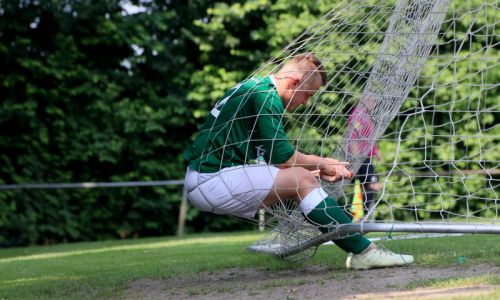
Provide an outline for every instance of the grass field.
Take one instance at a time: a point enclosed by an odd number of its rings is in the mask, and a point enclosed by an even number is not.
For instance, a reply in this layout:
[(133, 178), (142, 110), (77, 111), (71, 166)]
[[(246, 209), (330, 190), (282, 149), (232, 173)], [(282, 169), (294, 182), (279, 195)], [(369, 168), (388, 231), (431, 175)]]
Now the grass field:
[[(239, 287), (249, 292), (253, 289), (260, 290), (259, 295), (266, 294), (262, 290), (284, 287), (317, 284), (316, 290), (337, 279), (362, 277), (366, 274), (390, 274), (394, 269), (386, 269), (378, 273), (367, 271), (348, 271), (344, 266), (346, 255), (334, 246), (322, 246), (312, 259), (302, 264), (285, 261), (268, 255), (251, 253), (245, 250), (247, 246), (261, 237), (261, 233), (245, 232), (244, 233), (191, 235), (182, 239), (172, 237), (100, 242), (66, 244), (60, 245), (4, 249), (0, 249), (0, 299), (58, 299), (62, 298), (81, 299), (109, 298), (113, 299), (130, 298), (141, 298), (141, 294), (130, 295), (130, 287), (139, 282), (153, 282), (161, 287), (156, 292), (166, 291), (164, 297), (157, 293), (153, 297), (168, 298), (173, 295), (190, 297), (213, 293), (221, 295), (235, 293), (235, 288), (213, 287), (203, 285), (203, 281), (229, 270), (233, 278), (250, 270), (260, 270), (258, 276), (265, 277), (254, 286), (245, 283)], [(500, 270), (500, 240), (498, 235), (466, 235), (459, 236), (380, 242), (392, 250), (414, 255), (416, 262), (412, 267), (404, 268), (406, 273), (416, 270), (452, 270), (449, 275), (437, 279), (431, 276), (404, 285), (404, 289), (483, 286), (488, 286), (491, 291), (474, 296), (469, 295), (465, 299), (500, 299), (500, 274), (496, 271), (491, 274), (462, 275), (462, 271), (478, 266)], [(314, 272), (312, 268), (319, 271), (312, 277), (294, 277), (289, 274), (302, 274)], [(282, 278), (270, 277), (273, 274), (287, 274)], [(179, 278), (190, 278), (195, 281), (179, 281)], [(182, 288), (178, 293), (171, 291), (175, 288)], [(390, 282), (385, 285), (391, 288)], [(293, 299), (293, 295), (285, 298)], [(268, 274), (270, 279), (265, 281)]]

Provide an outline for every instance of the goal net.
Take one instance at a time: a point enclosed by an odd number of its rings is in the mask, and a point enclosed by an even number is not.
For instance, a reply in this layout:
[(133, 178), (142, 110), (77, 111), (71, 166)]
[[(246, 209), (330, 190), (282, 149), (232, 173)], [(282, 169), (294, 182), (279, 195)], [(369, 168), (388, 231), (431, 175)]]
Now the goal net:
[[(473, 1), (444, 0), (348, 1), (340, 3), (297, 38), (254, 74), (272, 74), (293, 56), (310, 51), (320, 58), (328, 73), (328, 82), (309, 102), (308, 106), (286, 115), (286, 128), (293, 145), (302, 152), (331, 157), (350, 162), (349, 168), (356, 173), (375, 146), (381, 158), (372, 157), (372, 162), (382, 187), (370, 207), (365, 207), (364, 217), (352, 224), (336, 226), (329, 234), (323, 234), (305, 220), (294, 202), (283, 202), (266, 209), (266, 224), (272, 228), (270, 235), (250, 247), (251, 250), (269, 252), (282, 256), (301, 258), (312, 255), (321, 243), (357, 232), (389, 232), (500, 233), (500, 170), (500, 65), (499, 9), (497, 0)], [(334, 184), (322, 182), (323, 188), (343, 205), (346, 213), (353, 214), (354, 183), (345, 180)], [(356, 110), (365, 121), (356, 127), (350, 119)]]

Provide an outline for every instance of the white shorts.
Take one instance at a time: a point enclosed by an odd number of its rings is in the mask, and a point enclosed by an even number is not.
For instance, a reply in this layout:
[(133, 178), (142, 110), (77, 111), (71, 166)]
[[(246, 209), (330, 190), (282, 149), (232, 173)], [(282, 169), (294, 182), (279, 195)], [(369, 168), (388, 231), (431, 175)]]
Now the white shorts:
[(253, 219), (262, 202), (272, 189), (274, 181), (278, 173), (279, 169), (271, 165), (257, 165), (248, 165), (225, 168), (216, 173), (200, 173), (189, 168), (187, 170), (184, 184), (187, 194), (187, 198), (190, 203), (201, 210), (219, 214), (229, 214), (249, 219)]

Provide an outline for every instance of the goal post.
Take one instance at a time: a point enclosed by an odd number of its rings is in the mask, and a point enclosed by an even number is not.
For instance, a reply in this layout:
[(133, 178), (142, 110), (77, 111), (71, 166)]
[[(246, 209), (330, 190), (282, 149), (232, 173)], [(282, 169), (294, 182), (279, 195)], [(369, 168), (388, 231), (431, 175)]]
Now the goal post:
[[(322, 234), (305, 221), (296, 205), (283, 203), (267, 209), (271, 231), (270, 235), (249, 248), (286, 257), (301, 254), (305, 256), (315, 253), (314, 247), (326, 241), (356, 233), (379, 232), (419, 232), (500, 234), (500, 95), (500, 36), (498, 31), (500, 16), (498, 1), (414, 0), (342, 1), (254, 74), (271, 74), (290, 58), (303, 52), (312, 52), (322, 60), (328, 72), (328, 82), (311, 100), (307, 108), (297, 110), (287, 115), (286, 127), (293, 144), (301, 151), (348, 161), (353, 172), (357, 172), (373, 146), (377, 145), (382, 158), (374, 164), (383, 187), (363, 219), (354, 224), (333, 226), (331, 232)], [(336, 199), (345, 199), (341, 202), (348, 214), (353, 187), (351, 182), (343, 181), (333, 184), (322, 182), (323, 188)], [(348, 119), (355, 108), (362, 110), (370, 121), (372, 129), (360, 134)]]

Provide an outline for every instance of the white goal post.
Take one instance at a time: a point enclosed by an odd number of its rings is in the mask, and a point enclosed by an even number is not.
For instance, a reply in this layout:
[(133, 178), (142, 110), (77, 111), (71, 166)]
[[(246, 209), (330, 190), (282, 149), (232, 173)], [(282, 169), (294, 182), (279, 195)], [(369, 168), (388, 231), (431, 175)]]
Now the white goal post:
[[(499, 29), (500, 11), (496, 0), (473, 1), (445, 0), (348, 1), (338, 4), (254, 74), (267, 74), (275, 72), (292, 56), (311, 51), (323, 62), (328, 73), (328, 82), (310, 101), (308, 106), (287, 115), (286, 127), (293, 144), (301, 151), (348, 161), (353, 172), (357, 172), (367, 155), (367, 149), (377, 145), (382, 158), (373, 162), (383, 187), (363, 219), (351, 224), (334, 226), (330, 233), (323, 234), (306, 221), (294, 203), (280, 203), (266, 210), (272, 233), (249, 249), (300, 259), (315, 253), (315, 247), (326, 241), (355, 233), (380, 232), (500, 233), (500, 38)], [(353, 190), (352, 182), (343, 181), (333, 184), (322, 182), (323, 188), (336, 199), (344, 199), (341, 203), (349, 214)], [(349, 125), (349, 115), (355, 107), (362, 108), (371, 120), (371, 129), (361, 134), (356, 134), (359, 129)]]

